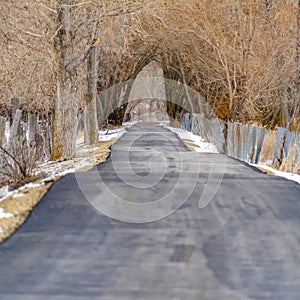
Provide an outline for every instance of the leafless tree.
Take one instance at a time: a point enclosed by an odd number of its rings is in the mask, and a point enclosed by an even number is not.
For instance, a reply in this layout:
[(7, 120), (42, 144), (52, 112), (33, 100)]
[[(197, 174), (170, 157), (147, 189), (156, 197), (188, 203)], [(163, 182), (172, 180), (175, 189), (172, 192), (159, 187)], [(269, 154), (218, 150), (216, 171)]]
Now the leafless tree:
[[(79, 109), (85, 109), (87, 142), (94, 143), (97, 139), (97, 124), (103, 122), (109, 113), (126, 102), (131, 87), (129, 83), (145, 65), (154, 60), (164, 71), (165, 77), (184, 83), (199, 92), (212, 106), (219, 117), (225, 120), (253, 121), (270, 127), (281, 126), (290, 127), (295, 119), (299, 125), (299, 83), (300, 47), (299, 43), (300, 2), (293, 1), (229, 0), (216, 2), (207, 0), (187, 1), (181, 0), (173, 1), (161, 0), (143, 1), (57, 0), (49, 1), (44, 0), (30, 1), (0, 1), (0, 38), (0, 106), (6, 110), (12, 97), (18, 97), (29, 107), (44, 111), (55, 109), (53, 125), (52, 159), (67, 158), (74, 156)], [(173, 97), (170, 89), (167, 97)], [(120, 88), (122, 82), (129, 81)]]

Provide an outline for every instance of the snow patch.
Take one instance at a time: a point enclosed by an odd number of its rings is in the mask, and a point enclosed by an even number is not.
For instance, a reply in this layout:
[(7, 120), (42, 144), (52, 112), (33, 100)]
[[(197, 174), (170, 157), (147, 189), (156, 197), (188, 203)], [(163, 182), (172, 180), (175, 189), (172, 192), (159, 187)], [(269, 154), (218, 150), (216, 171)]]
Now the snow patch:
[(161, 126), (169, 126), (170, 122), (170, 120), (164, 120), (166, 121), (162, 121), (158, 124)]
[(2, 198), (7, 196), (9, 192), (8, 186), (3, 186), (5, 187), (0, 188), (0, 203), (2, 200)]
[(118, 129), (108, 130), (103, 130), (99, 131), (99, 140), (102, 141), (109, 141), (115, 139), (119, 139), (126, 131), (126, 129), (124, 128), (116, 128)]
[(76, 162), (75, 170), (77, 170), (92, 166), (93, 165), (88, 159), (84, 159), (82, 160), (78, 160), (80, 161)]
[(167, 126), (163, 124), (163, 127), (177, 134), (179, 138), (195, 145), (196, 146), (191, 145), (193, 148), (195, 152), (204, 153), (219, 153), (216, 146), (214, 144), (204, 141), (204, 139), (200, 136), (193, 134), (193, 133), (183, 129)]
[(10, 192), (8, 192), (4, 197), (3, 195), (0, 199), (0, 203), (1, 202), (5, 200), (14, 194), (14, 192), (12, 191)]
[(27, 188), (35, 188), (40, 187), (43, 185), (40, 183), (35, 183), (31, 182), (31, 183), (26, 184), (18, 189), (17, 191), (21, 191)]
[[(138, 123), (135, 121), (131, 121), (129, 122), (123, 122), (121, 127), (113, 129), (101, 130), (98, 131), (99, 135), (99, 141), (110, 141), (114, 139), (118, 139), (126, 132), (126, 128), (129, 128), (133, 126)], [(76, 142), (77, 147), (80, 146), (84, 145), (84, 136), (82, 136), (78, 138)]]
[(13, 214), (9, 213), (5, 213), (3, 208), (0, 208), (0, 219), (6, 218), (10, 218), (14, 216)]
[[(30, 188), (34, 188), (42, 186), (44, 183), (42, 182), (37, 184), (33, 183), (30, 183), (26, 184), (15, 190), (9, 192), (1, 197), (0, 195), (0, 202), (1, 202), (12, 196), (14, 198), (19, 198), (23, 196), (24, 196), (24, 194), (20, 192), (23, 191), (25, 189)], [(7, 188), (8, 190), (8, 185)]]
[(62, 172), (55, 174), (55, 176), (59, 176), (57, 177), (68, 175), (66, 174), (71, 174), (76, 172), (76, 169), (75, 168), (71, 168), (69, 169), (68, 169)]
[[(56, 161), (50, 161), (41, 164), (36, 168), (35, 173), (37, 175), (42, 175), (42, 179), (40, 183), (29, 183), (23, 186), (16, 190), (8, 192), (8, 186), (6, 186), (0, 190), (0, 202), (12, 196), (14, 198), (18, 198), (24, 195), (22, 192), (24, 189), (40, 187), (41, 186), (48, 182), (55, 181), (56, 177), (61, 177), (67, 174), (74, 173), (78, 170), (82, 169), (86, 167), (90, 167), (94, 165), (92, 161), (86, 158), (76, 158), (69, 161), (64, 161), (60, 162)], [(126, 128), (130, 127), (136, 124), (136, 122), (128, 122), (124, 123), (122, 127), (110, 130), (99, 131), (99, 141), (109, 141), (113, 139), (118, 139), (126, 132)], [(84, 137), (82, 136), (77, 139), (78, 153), (84, 154), (85, 153), (94, 151), (94, 149), (84, 144)], [(6, 127), (6, 136), (8, 140), (10, 131), (9, 122), (7, 122)]]
[(0, 233), (3, 233), (2, 227), (0, 227)]
[(286, 172), (281, 171), (274, 169), (271, 167), (262, 163), (263, 164), (256, 164), (248, 163), (252, 166), (266, 170), (271, 172), (276, 176), (282, 177), (292, 181), (298, 182), (296, 183), (300, 184), (300, 175), (292, 173)]
[(23, 193), (17, 193), (13, 195), (13, 198), (20, 198), (26, 195)]
[(129, 128), (137, 124), (139, 122), (135, 121), (131, 121), (129, 122), (123, 122), (122, 125), (123, 126), (127, 128)]

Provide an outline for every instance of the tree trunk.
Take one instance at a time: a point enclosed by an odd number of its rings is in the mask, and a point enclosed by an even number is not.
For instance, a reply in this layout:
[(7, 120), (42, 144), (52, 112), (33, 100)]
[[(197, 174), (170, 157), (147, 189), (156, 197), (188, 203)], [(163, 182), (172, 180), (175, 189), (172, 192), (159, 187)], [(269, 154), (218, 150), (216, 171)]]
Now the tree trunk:
[(74, 157), (76, 149), (77, 111), (77, 105), (76, 96), (75, 85), (72, 79), (68, 75), (67, 78), (62, 78), (58, 75), (57, 84), (57, 94), (58, 94), (54, 118), (54, 128), (52, 150), (51, 156), (51, 160), (56, 160), (61, 158), (65, 159)]
[(76, 73), (73, 69), (67, 70), (66, 66), (72, 61), (73, 53), (72, 41), (73, 43), (72, 27), (73, 21), (71, 11), (70, 0), (62, 0), (58, 9), (57, 10), (57, 20), (56, 20), (58, 28), (54, 40), (54, 49), (56, 56), (57, 65), (56, 68), (57, 96), (54, 118), (53, 139), (51, 156), (50, 159), (54, 160), (71, 158), (75, 156), (76, 149), (77, 113), (77, 109), (76, 88), (75, 84), (76, 78)]
[(297, 36), (297, 62), (299, 67), (300, 63), (300, 0), (298, 0), (298, 6), (297, 23), (297, 31), (298, 29)]
[(96, 99), (97, 101), (96, 88), (96, 71), (95, 73), (96, 67), (96, 50), (94, 47), (89, 54), (87, 58), (87, 82), (85, 100), (85, 112), (84, 116), (85, 118), (84, 122), (85, 128), (84, 133), (85, 131), (85, 142), (90, 145), (95, 144), (98, 140), (98, 133), (97, 110), (97, 106)]
[(28, 129), (29, 135), (28, 133), (29, 139), (28, 137), (29, 143), (29, 144), (33, 144), (36, 140), (36, 135), (38, 130), (37, 115), (29, 112), (28, 115)]
[(299, 113), (300, 94), (300, 0), (298, 0), (298, 7), (297, 24), (297, 28), (298, 32), (297, 37), (297, 46), (296, 44), (297, 50), (297, 65), (298, 69), (296, 86), (297, 90), (295, 105), (295, 111), (297, 111), (297, 109)]

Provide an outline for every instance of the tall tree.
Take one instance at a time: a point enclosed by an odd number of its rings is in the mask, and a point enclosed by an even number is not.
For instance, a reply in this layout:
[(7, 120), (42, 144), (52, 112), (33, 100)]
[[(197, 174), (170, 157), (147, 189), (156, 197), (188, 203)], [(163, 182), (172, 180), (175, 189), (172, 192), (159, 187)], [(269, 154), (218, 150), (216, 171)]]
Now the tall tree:
[(300, 0), (298, 0), (297, 13), (297, 62), (300, 66)]

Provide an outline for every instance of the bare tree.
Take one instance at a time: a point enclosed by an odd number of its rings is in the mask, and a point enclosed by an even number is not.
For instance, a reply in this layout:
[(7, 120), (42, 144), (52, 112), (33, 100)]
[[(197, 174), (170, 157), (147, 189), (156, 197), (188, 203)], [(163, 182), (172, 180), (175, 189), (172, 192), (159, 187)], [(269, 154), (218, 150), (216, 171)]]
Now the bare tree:
[[(55, 0), (51, 1), (46, 0), (28, 1), (0, 1), (0, 17), (2, 25), (0, 31), (0, 74), (1, 78), (0, 103), (7, 111), (11, 97), (19, 97), (22, 105), (44, 112), (55, 110), (53, 125), (52, 159), (67, 158), (74, 156), (78, 109), (86, 109), (87, 142), (94, 143), (97, 139), (97, 123), (101, 123), (108, 113), (125, 103), (130, 90), (130, 83), (122, 88), (109, 89), (135, 77), (144, 66), (153, 60), (161, 66), (166, 77), (186, 84), (200, 93), (213, 107), (220, 118), (255, 122), (272, 127), (279, 125), (289, 127), (291, 120), (299, 118), (299, 66), (300, 62), (299, 5), (290, 1), (228, 0), (219, 2), (206, 0), (190, 1), (179, 0), (175, 1), (160, 0), (146, 1)], [(106, 89), (106, 99), (101, 99)]]

